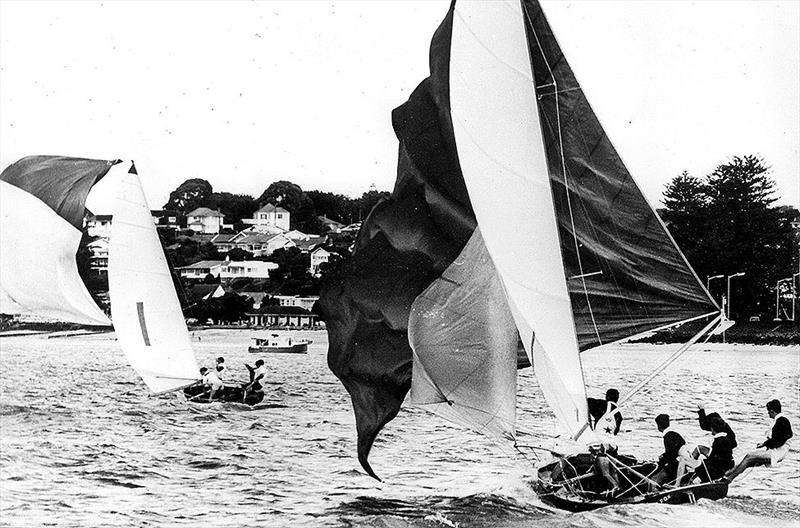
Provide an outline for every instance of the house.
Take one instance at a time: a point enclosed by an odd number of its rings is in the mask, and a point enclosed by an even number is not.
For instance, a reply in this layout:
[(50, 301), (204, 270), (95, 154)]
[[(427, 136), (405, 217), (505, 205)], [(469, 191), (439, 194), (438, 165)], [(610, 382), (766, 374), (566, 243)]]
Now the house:
[(180, 273), (181, 278), (196, 279), (204, 279), (209, 274), (215, 277), (220, 277), (222, 267), (225, 263), (225, 261), (217, 260), (208, 260), (206, 261), (202, 261), (186, 266), (174, 268)]
[(253, 220), (245, 223), (260, 226), (274, 226), (288, 231), (290, 228), (290, 214), (287, 210), (272, 204), (265, 204), (253, 214)]
[(221, 234), (215, 237), (211, 241), (220, 253), (226, 253), (235, 248), (250, 252), (255, 256), (268, 256), (276, 249), (283, 247), (294, 245), (293, 241), (284, 235), (262, 232), (253, 229), (249, 229), (233, 235)]
[(89, 262), (91, 271), (99, 275), (103, 275), (107, 274), (108, 268), (108, 258), (109, 242), (108, 238), (102, 238), (98, 237), (86, 246), (90, 253)]
[(107, 239), (109, 238), (112, 224), (113, 215), (97, 215), (89, 214), (85, 219), (85, 226), (87, 229), (87, 235), (94, 237), (99, 237)]
[(302, 297), (298, 296), (274, 295), (273, 298), (279, 301), (279, 305), (283, 307), (299, 307), (310, 311), (319, 299), (319, 297), (317, 296)]
[(154, 224), (159, 228), (165, 228), (175, 230), (179, 230), (181, 227), (181, 220), (184, 220), (178, 211), (172, 210), (151, 210), (151, 215), (153, 218)]
[(324, 236), (318, 236), (306, 235), (306, 238), (300, 239), (294, 241), (294, 246), (298, 248), (301, 252), (308, 253), (317, 247), (328, 242), (328, 237)]
[(356, 235), (360, 229), (361, 227), (361, 222), (357, 222), (349, 225), (340, 229), (339, 232), (345, 234), (349, 234)]
[(322, 247), (318, 247), (311, 251), (310, 256), (310, 268), (309, 270), (312, 275), (319, 276), (319, 271), (320, 265), (323, 263), (328, 263), (331, 253)]
[(292, 306), (268, 306), (263, 308), (257, 313), (248, 313), (247, 315), (251, 326), (270, 327), (278, 326), (299, 327), (313, 327), (318, 325), (318, 315), (300, 307)]
[(222, 286), (218, 284), (197, 284), (189, 288), (187, 292), (192, 302), (198, 302), (220, 297), (224, 296), (226, 292)]
[(231, 261), (227, 258), (221, 269), (220, 278), (225, 279), (243, 278), (264, 279), (269, 279), (269, 271), (278, 268), (278, 263), (259, 261)]
[(206, 207), (200, 207), (187, 214), (187, 228), (199, 233), (209, 233), (214, 234), (219, 233), (223, 224), (223, 216), (220, 212), (212, 210)]

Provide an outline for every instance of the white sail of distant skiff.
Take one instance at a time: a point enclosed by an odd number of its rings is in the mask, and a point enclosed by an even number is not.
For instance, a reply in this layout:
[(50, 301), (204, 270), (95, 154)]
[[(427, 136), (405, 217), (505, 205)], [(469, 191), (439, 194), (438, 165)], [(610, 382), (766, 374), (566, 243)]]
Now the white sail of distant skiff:
[(191, 384), (198, 379), (198, 368), (190, 342), (190, 338), (171, 276), (138, 175), (133, 166), (121, 181), (110, 235), (108, 277), (113, 324), (120, 344), (130, 364), (154, 393), (169, 392)]

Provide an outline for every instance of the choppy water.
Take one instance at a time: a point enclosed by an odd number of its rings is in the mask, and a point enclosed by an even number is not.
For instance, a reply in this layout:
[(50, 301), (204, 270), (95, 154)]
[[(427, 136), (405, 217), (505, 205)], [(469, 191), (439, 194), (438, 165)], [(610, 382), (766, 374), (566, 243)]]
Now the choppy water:
[[(315, 340), (307, 356), (266, 355), (275, 383), (267, 408), (253, 410), (233, 404), (185, 404), (167, 396), (151, 398), (125, 362), (112, 335), (48, 339), (44, 336), (0, 338), (0, 526), (297, 526), (460, 527), (755, 526), (800, 526), (800, 437), (785, 462), (776, 469), (755, 469), (733, 484), (729, 499), (690, 506), (645, 505), (607, 508), (586, 514), (555, 513), (540, 502), (530, 488), (532, 466), (509, 450), (417, 410), (403, 410), (378, 439), (371, 460), (385, 482), (380, 484), (362, 473), (355, 458), (354, 420), (347, 394), (325, 365), (326, 337), (323, 331), (303, 334)], [(699, 400), (728, 419), (739, 437), (738, 457), (761, 440), (769, 424), (763, 405), (769, 398), (780, 398), (796, 432), (800, 436), (800, 348), (756, 347), (715, 345), (685, 356), (657, 381), (652, 391), (625, 409), (626, 445), (640, 454), (656, 456), (662, 444), (651, 418), (661, 411), (686, 419), (675, 424), (692, 441), (706, 438), (692, 419)], [(582, 355), (591, 394), (600, 396), (607, 386), (630, 387), (675, 348), (629, 345), (610, 350)], [(256, 359), (245, 351), (251, 331), (203, 331), (194, 345), (199, 360), (210, 365), (216, 355), (225, 355), (230, 374), (245, 378), (244, 362)], [(521, 374), (519, 427), (548, 435), (555, 427), (543, 407), (531, 372)]]

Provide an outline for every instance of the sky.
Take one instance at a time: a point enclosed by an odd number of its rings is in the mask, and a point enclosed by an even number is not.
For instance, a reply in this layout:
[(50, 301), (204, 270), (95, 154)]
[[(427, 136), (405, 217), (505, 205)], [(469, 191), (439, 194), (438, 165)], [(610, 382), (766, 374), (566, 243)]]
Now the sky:
[[(450, 0), (409, 1), (131, 2), (0, 1), (0, 164), (3, 168), (26, 155), (57, 154), (91, 158), (135, 160), (152, 209), (162, 207), (171, 191), (188, 178), (206, 178), (216, 190), (259, 196), (272, 181), (289, 180), (302, 187), (358, 196), (373, 184), (380, 190), (391, 190), (396, 176), (397, 142), (391, 127), (391, 110), (402, 103), (428, 74), (428, 49), (432, 35), (446, 13)], [(771, 165), (781, 204), (800, 206), (800, 4), (797, 0), (602, 1), (542, 0), (543, 8), (595, 112), (646, 196), (658, 207), (666, 182), (684, 170), (701, 177), (734, 155), (759, 154)], [(89, 205), (97, 213), (113, 212), (114, 172), (97, 186)]]

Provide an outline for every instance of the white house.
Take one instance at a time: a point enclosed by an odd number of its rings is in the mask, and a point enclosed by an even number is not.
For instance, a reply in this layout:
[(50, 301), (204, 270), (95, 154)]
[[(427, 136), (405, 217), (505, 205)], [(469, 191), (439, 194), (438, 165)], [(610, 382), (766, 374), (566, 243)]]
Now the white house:
[(319, 268), (322, 263), (328, 263), (331, 253), (322, 247), (318, 247), (310, 252), (310, 273), (313, 275), (319, 275)]
[(256, 225), (269, 225), (278, 227), (284, 230), (290, 230), (290, 215), (289, 211), (271, 204), (266, 204), (255, 212), (253, 216), (253, 223)]
[(278, 263), (259, 261), (241, 261), (241, 262), (226, 260), (223, 264), (220, 275), (221, 279), (245, 278), (264, 279), (269, 278), (269, 271), (278, 268)]
[(273, 298), (278, 300), (281, 307), (290, 306), (299, 307), (304, 309), (310, 311), (315, 303), (319, 300), (319, 296), (314, 296), (304, 297), (296, 296), (274, 295)]
[(198, 279), (203, 279), (209, 274), (215, 277), (220, 277), (223, 265), (227, 262), (219, 260), (210, 260), (206, 261), (202, 261), (186, 266), (174, 268), (180, 273), (181, 278)]
[(187, 228), (199, 233), (207, 233), (214, 234), (219, 233), (222, 226), (224, 217), (220, 212), (204, 207), (200, 207), (187, 214)]

